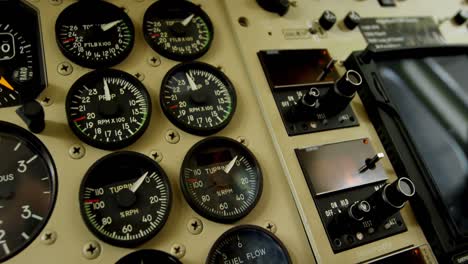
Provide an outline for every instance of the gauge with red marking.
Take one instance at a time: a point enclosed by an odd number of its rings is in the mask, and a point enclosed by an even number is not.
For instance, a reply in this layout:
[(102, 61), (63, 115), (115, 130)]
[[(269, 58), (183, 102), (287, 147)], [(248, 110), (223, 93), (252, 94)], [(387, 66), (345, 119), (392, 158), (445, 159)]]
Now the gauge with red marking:
[(55, 26), (56, 38), (59, 48), (66, 57), (78, 65), (89, 68), (101, 68), (114, 66), (124, 60), (130, 53), (134, 44), (134, 26), (131, 20), (124, 10), (108, 2), (99, 0), (97, 1), (79, 1), (68, 6), (58, 17)]

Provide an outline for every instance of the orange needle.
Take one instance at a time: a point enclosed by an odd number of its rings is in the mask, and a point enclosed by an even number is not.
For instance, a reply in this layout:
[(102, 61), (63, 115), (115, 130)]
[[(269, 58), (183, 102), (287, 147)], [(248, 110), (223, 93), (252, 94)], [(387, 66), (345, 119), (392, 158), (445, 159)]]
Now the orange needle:
[(0, 85), (2, 85), (11, 90), (14, 91), (14, 89), (8, 82), (4, 77), (0, 77)]

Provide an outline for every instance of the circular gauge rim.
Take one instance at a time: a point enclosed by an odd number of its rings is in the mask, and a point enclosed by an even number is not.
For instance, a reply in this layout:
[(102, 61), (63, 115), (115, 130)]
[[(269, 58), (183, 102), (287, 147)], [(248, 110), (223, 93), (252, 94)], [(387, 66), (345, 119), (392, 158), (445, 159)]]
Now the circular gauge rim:
[(16, 138), (23, 140), (32, 146), (32, 149), (38, 153), (44, 159), (49, 170), (49, 175), (51, 190), (50, 188), (50, 192), (51, 197), (49, 206), (47, 214), (43, 219), (41, 223), (38, 227), (35, 233), (31, 234), (29, 240), (25, 243), (18, 249), (4, 259), (0, 259), (0, 263), (8, 260), (24, 251), (30, 244), (36, 240), (36, 239), (44, 229), (48, 223), (50, 219), (55, 208), (57, 198), (58, 188), (58, 183), (57, 170), (54, 162), (52, 156), (42, 141), (34, 135), (25, 129), (19, 126), (12, 123), (0, 120), (0, 132), (7, 134), (12, 135)]
[(132, 36), (127, 48), (116, 56), (109, 60), (97, 61), (91, 61), (70, 53), (60, 40), (60, 25), (64, 24), (60, 20), (65, 16), (65, 12), (76, 12), (75, 8), (81, 8), (80, 4), (81, 5), (85, 5), (89, 1), (79, 1), (71, 4), (61, 11), (57, 18), (55, 22), (55, 36), (56, 42), (62, 54), (68, 59), (74, 63), (83, 67), (91, 69), (97, 69), (108, 68), (119, 64), (125, 60), (129, 56), (132, 51), (135, 44), (135, 37), (136, 33), (134, 24), (130, 17), (122, 9), (115, 5), (109, 2), (103, 1), (92, 1), (93, 5), (99, 4), (108, 8), (113, 8), (117, 11), (122, 12), (123, 17), (123, 21), (129, 28), (130, 33)]
[[(152, 254), (153, 256), (151, 257), (166, 258), (174, 264), (182, 264), (179, 259), (178, 259), (172, 255), (163, 251), (155, 249), (142, 249), (130, 253), (124, 256), (117, 261), (116, 264), (128, 264), (131, 262), (124, 262), (125, 258), (127, 258), (130, 256), (134, 255), (147, 253), (148, 254)], [(166, 262), (163, 263), (167, 264)], [(135, 263), (130, 263), (133, 264)]]
[[(128, 248), (135, 248), (147, 242), (155, 237), (161, 230), (166, 224), (170, 214), (172, 206), (172, 189), (170, 181), (166, 173), (160, 165), (152, 159), (145, 155), (137, 152), (131, 151), (117, 151), (102, 157), (93, 163), (91, 167), (87, 170), (80, 184), (78, 196), (78, 201), (80, 209), (80, 212), (82, 219), (89, 231), (99, 239), (111, 245), (119, 247)], [(115, 156), (119, 156), (120, 155), (133, 155), (139, 158), (142, 158), (148, 161), (158, 169), (159, 175), (161, 179), (167, 188), (166, 190), (168, 194), (167, 212), (162, 219), (160, 225), (155, 229), (151, 235), (138, 240), (127, 241), (115, 240), (104, 235), (99, 232), (92, 225), (88, 220), (88, 218), (86, 215), (84, 205), (82, 202), (82, 198), (84, 194), (85, 187), (85, 182), (91, 177), (92, 171), (104, 161)]]
[[(237, 95), (235, 87), (227, 75), (217, 68), (209, 64), (202, 62), (196, 61), (191, 62), (186, 62), (180, 63), (175, 66), (168, 71), (164, 77), (161, 85), (159, 97), (159, 101), (164, 114), (171, 122), (173, 124), (180, 129), (188, 133), (199, 136), (207, 136), (212, 135), (222, 130), (229, 125), (231, 121), (235, 114), (237, 106)], [(174, 74), (185, 68), (203, 70), (213, 74), (221, 80), (226, 87), (231, 98), (231, 112), (227, 118), (220, 124), (216, 126), (208, 128), (193, 128), (188, 126), (184, 123), (179, 121), (177, 117), (173, 115), (166, 105), (165, 103), (163, 91), (165, 88), (165, 86)]]
[[(230, 138), (224, 137), (216, 136), (214, 137), (209, 137), (201, 140), (191, 147), (185, 156), (180, 170), (179, 184), (180, 184), (183, 195), (185, 199), (192, 209), (201, 216), (207, 219), (215, 222), (222, 223), (226, 224), (235, 222), (240, 220), (250, 214), (252, 210), (256, 207), (262, 195), (263, 191), (263, 176), (261, 168), (259, 163), (254, 154), (246, 147), (237, 141)], [(188, 162), (192, 158), (194, 153), (202, 144), (211, 143), (211, 141), (221, 141), (219, 140), (227, 141), (231, 144), (235, 144), (241, 147), (246, 154), (250, 155), (251, 161), (255, 163), (256, 167), (256, 171), (255, 172), (257, 176), (258, 191), (253, 203), (248, 206), (247, 210), (238, 215), (230, 216), (219, 216), (207, 211), (198, 205), (198, 204), (192, 197), (190, 193), (185, 184), (184, 177), (184, 172)]]
[(158, 5), (162, 5), (164, 1), (165, 2), (170, 2), (168, 1), (160, 0), (153, 3), (145, 12), (142, 25), (144, 38), (147, 44), (156, 52), (162, 56), (171, 60), (182, 62), (192, 61), (201, 57), (205, 55), (211, 48), (215, 33), (213, 24), (209, 16), (200, 6), (184, 0), (179, 2), (187, 5), (191, 8), (196, 9), (198, 13), (197, 13), (207, 25), (210, 37), (206, 46), (200, 52), (193, 54), (182, 55), (167, 51), (155, 44), (152, 39), (149, 35), (146, 28), (148, 22), (153, 15), (149, 13), (154, 9), (159, 9)]
[[(110, 69), (97, 69), (85, 74), (75, 81), (69, 90), (65, 101), (66, 115), (68, 126), (79, 139), (85, 143), (96, 148), (104, 150), (118, 150), (130, 146), (143, 136), (150, 124), (152, 112), (152, 106), (151, 97), (148, 91), (141, 81), (129, 73), (120, 70), (108, 68)], [(71, 113), (70, 102), (73, 95), (71, 92), (81, 87), (89, 77), (95, 78), (95, 76), (106, 77), (110, 76), (114, 77), (125, 78), (142, 92), (143, 96), (146, 97), (148, 110), (147, 117), (144, 123), (136, 133), (129, 138), (119, 142), (102, 142), (94, 140), (81, 133), (81, 131), (74, 125), (73, 121), (70, 117)], [(111, 75), (115, 74), (115, 76), (111, 76)]]
[(240, 230), (246, 230), (250, 229), (251, 231), (260, 232), (270, 237), (273, 241), (277, 243), (277, 244), (285, 255), (287, 259), (289, 264), (291, 264), (292, 263), (290, 255), (287, 249), (284, 244), (276, 235), (261, 227), (255, 225), (251, 225), (247, 224), (246, 225), (242, 225), (236, 226), (224, 232), (213, 244), (206, 259), (205, 264), (211, 264), (210, 262), (210, 258), (215, 255), (216, 251), (217, 251), (219, 246), (226, 238), (234, 233), (238, 232)]

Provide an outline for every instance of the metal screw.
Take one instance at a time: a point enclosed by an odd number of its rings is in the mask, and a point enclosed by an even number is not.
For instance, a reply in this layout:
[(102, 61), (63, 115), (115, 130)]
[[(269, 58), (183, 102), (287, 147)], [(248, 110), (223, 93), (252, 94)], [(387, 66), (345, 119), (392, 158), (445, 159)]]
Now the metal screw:
[(170, 129), (166, 131), (165, 137), (166, 141), (171, 144), (175, 144), (179, 142), (180, 140), (180, 136), (178, 132), (174, 130)]
[(70, 157), (74, 159), (80, 159), (84, 157), (86, 152), (86, 151), (83, 145), (79, 144), (75, 144), (70, 147), (69, 152)]
[(238, 138), (237, 136), (237, 141), (245, 146), (248, 146), (249, 142), (248, 141), (245, 137), (241, 136), (239, 136)]
[(289, 5), (293, 7), (297, 7), (297, 1), (291, 1), (290, 0)]
[(142, 82), (143, 81), (145, 80), (145, 75), (143, 73), (139, 72), (135, 73), (134, 75), (138, 80)]
[(264, 226), (265, 226), (266, 229), (270, 231), (270, 232), (274, 234), (275, 232), (276, 234), (277, 229), (276, 225), (272, 222), (271, 221), (267, 221)]
[(175, 243), (177, 244), (173, 244), (171, 248), (171, 254), (177, 258), (180, 259), (185, 256), (186, 250), (185, 246)]
[(41, 100), (40, 98), (40, 103), (44, 106), (49, 106), (53, 104), (53, 100), (52, 97), (48, 96), (44, 96), (44, 98), (43, 96)]
[(73, 71), (73, 66), (68, 62), (63, 62), (58, 64), (57, 69), (58, 73), (63, 76), (67, 76), (70, 75)]
[(161, 59), (155, 56), (153, 56), (148, 58), (148, 64), (153, 67), (157, 67), (161, 65)]
[(187, 229), (191, 234), (196, 235), (200, 234), (203, 230), (203, 224), (201, 220), (196, 218), (193, 218), (189, 220), (187, 224)]
[(49, 230), (45, 230), (43, 234), (42, 234), (40, 239), (43, 244), (47, 245), (51, 245), (56, 242), (57, 237), (57, 233), (54, 231)]
[(154, 160), (159, 163), (163, 160), (163, 156), (162, 152), (156, 150), (152, 150), (150, 153), (150, 157)]
[(82, 253), (84, 257), (90, 260), (95, 259), (100, 255), (101, 251), (101, 247), (99, 243), (95, 241), (89, 241), (84, 245), (82, 249)]
[(49, 0), (49, 3), (52, 5), (57, 6), (61, 4), (62, 4), (63, 0)]

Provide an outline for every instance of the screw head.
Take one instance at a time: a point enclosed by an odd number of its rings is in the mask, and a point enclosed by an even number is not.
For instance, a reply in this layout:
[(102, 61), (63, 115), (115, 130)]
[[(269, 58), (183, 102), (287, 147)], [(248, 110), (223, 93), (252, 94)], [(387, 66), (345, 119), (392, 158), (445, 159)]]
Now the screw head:
[(86, 243), (85, 244), (82, 249), (82, 254), (85, 258), (90, 260), (95, 259), (100, 255), (101, 251), (101, 247), (99, 243), (95, 241), (90, 241)]
[(143, 82), (145, 80), (145, 76), (144, 74), (140, 72), (137, 72), (133, 75), (141, 82)]
[(73, 66), (68, 62), (63, 62), (58, 64), (57, 69), (58, 73), (63, 76), (67, 76), (70, 75), (73, 71)]
[(157, 150), (153, 150), (151, 151), (149, 156), (154, 160), (159, 163), (163, 160), (163, 156), (162, 152), (161, 152)]
[(152, 57), (149, 57), (147, 61), (149, 65), (153, 67), (157, 67), (161, 65), (161, 59), (159, 57), (155, 56), (150, 56)]
[(45, 230), (42, 234), (40, 238), (40, 240), (43, 244), (47, 245), (51, 245), (56, 242), (57, 237), (57, 233), (55, 231), (49, 230)]
[(274, 234), (274, 232), (275, 234), (277, 230), (277, 226), (271, 221), (267, 221), (264, 226), (267, 230)]
[(69, 150), (69, 156), (74, 159), (80, 159), (84, 157), (86, 152), (85, 148), (83, 145), (79, 144), (75, 144), (71, 146)]
[(172, 245), (171, 250), (171, 254), (177, 258), (180, 259), (185, 256), (186, 250), (185, 246), (181, 244), (176, 243)]
[(244, 146), (248, 146), (249, 144), (248, 140), (246, 140), (248, 139), (242, 136), (238, 136), (236, 140), (240, 143), (244, 145)]
[(174, 130), (170, 129), (166, 131), (165, 138), (166, 141), (171, 144), (175, 144), (179, 142), (180, 140), (180, 136), (178, 132)]
[(45, 106), (49, 106), (53, 104), (53, 98), (49, 96), (45, 95), (47, 96), (43, 96), (40, 100), (41, 105)]
[(188, 221), (187, 225), (187, 229), (191, 234), (196, 235), (200, 234), (203, 230), (203, 223), (200, 219), (196, 218), (192, 218)]
[(56, 6), (57, 6), (61, 4), (62, 4), (63, 0), (49, 0), (49, 4)]

